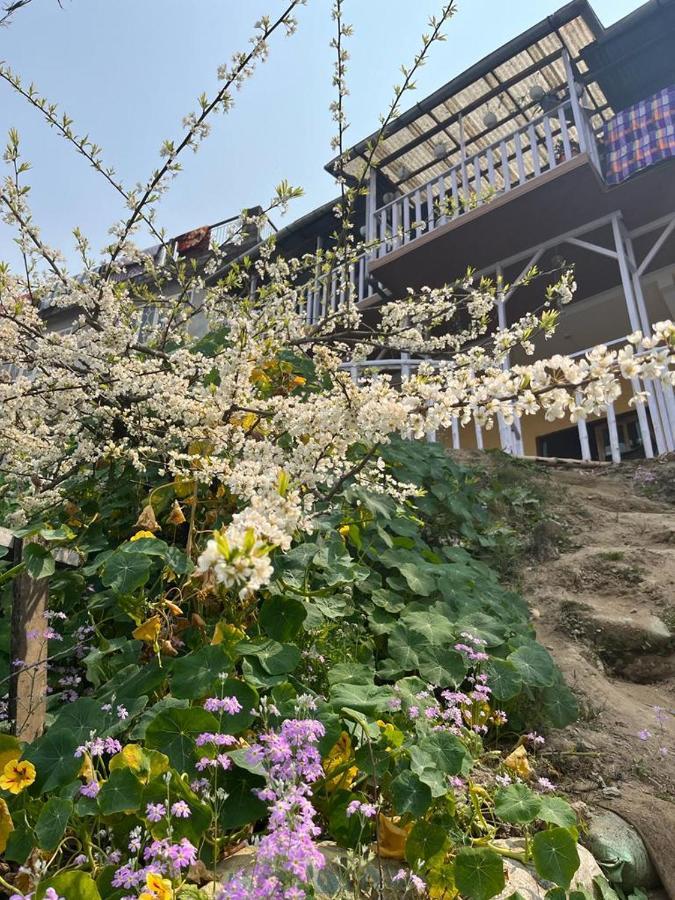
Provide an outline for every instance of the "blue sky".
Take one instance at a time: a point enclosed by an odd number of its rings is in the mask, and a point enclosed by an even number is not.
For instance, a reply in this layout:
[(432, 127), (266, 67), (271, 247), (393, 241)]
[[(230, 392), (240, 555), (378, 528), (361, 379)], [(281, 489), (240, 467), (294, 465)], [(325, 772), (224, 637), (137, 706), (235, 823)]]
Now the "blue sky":
[[(195, 107), (194, 97), (217, 86), (215, 71), (236, 49), (245, 49), (254, 22), (261, 13), (277, 14), (284, 5), (276, 0), (66, 0), (60, 10), (56, 0), (34, 0), (30, 6), (18, 12), (10, 28), (0, 30), (0, 57), (70, 114), (79, 133), (86, 133), (104, 148), (104, 158), (128, 185), (145, 179), (156, 164), (162, 139), (179, 136), (182, 116)], [(212, 134), (197, 154), (183, 157), (184, 170), (162, 203), (160, 221), (171, 235), (222, 219), (246, 206), (266, 202), (282, 177), (304, 188), (305, 196), (292, 205), (287, 222), (334, 196), (335, 186), (323, 167), (332, 154), (328, 141), (335, 130), (328, 109), (331, 98), (330, 0), (311, 0), (299, 11), (300, 27), (294, 38), (272, 37), (270, 59), (238, 93), (236, 107), (226, 116), (214, 118)], [(46, 240), (70, 255), (72, 227), (79, 226), (98, 249), (105, 241), (108, 226), (124, 212), (116, 195), (4, 82), (0, 84), (0, 140), (11, 126), (20, 130), (24, 155), (30, 162), (31, 203)], [(412, 59), (429, 15), (440, 9), (440, 0), (345, 0), (346, 19), (354, 25), (355, 35), (349, 42), (349, 142), (354, 143), (374, 130), (389, 101), (402, 64)], [(407, 94), (404, 109), (563, 4), (560, 0), (459, 0), (457, 14), (446, 26), (447, 42), (436, 45), (417, 79), (418, 91)], [(606, 26), (639, 6), (639, 0), (594, 0), (593, 7)], [(10, 228), (0, 222), (0, 259), (18, 262)]]

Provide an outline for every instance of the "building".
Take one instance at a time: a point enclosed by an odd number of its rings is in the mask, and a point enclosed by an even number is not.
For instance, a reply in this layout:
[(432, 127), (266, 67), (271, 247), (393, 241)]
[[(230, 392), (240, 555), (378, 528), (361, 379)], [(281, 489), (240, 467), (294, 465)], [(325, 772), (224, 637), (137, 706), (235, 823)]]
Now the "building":
[[(374, 248), (354, 263), (351, 274), (359, 305), (366, 307), (383, 294), (400, 297), (407, 287), (439, 286), (465, 273), (467, 265), (512, 284), (535, 263), (545, 270), (573, 262), (579, 289), (573, 303), (563, 309), (557, 335), (536, 349), (540, 358), (557, 353), (576, 355), (599, 343), (619, 342), (633, 330), (649, 331), (651, 323), (675, 316), (675, 0), (651, 0), (611, 27), (604, 28), (586, 0), (575, 0), (498, 49), (393, 120), (377, 147), (360, 229)], [(458, 429), (442, 439), (459, 447), (501, 447), (511, 453), (605, 460), (648, 456), (675, 450), (675, 405), (672, 389), (626, 382), (622, 396), (605, 416), (570, 427), (567, 421), (546, 422), (542, 415), (483, 432), (475, 426)], [(335, 274), (327, 274), (307, 285), (306, 316), (310, 322), (340, 303)], [(541, 304), (542, 287), (520, 287), (499, 304), (499, 324), (506, 325)], [(342, 173), (351, 181), (357, 178), (376, 133), (352, 147)], [(327, 240), (325, 207), (300, 221), (305, 242)], [(403, 378), (417, 363), (404, 353), (402, 358), (379, 360), (368, 364), (399, 371)], [(632, 392), (646, 388), (651, 393), (647, 406), (629, 407)], [(335, 159), (325, 167), (335, 173), (339, 165)]]

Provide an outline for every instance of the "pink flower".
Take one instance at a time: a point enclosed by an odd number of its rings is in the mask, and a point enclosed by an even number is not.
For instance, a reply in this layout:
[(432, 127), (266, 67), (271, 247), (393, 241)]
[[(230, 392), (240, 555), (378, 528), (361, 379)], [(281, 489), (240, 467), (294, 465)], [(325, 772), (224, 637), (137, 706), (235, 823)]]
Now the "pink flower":
[(190, 818), (191, 812), (189, 805), (183, 800), (179, 800), (174, 803), (171, 807), (171, 814), (179, 818)]
[(151, 822), (156, 823), (166, 816), (166, 806), (161, 803), (149, 803), (146, 807), (146, 818)]
[(644, 729), (637, 733), (638, 738), (642, 741), (648, 741), (652, 736), (651, 731)]

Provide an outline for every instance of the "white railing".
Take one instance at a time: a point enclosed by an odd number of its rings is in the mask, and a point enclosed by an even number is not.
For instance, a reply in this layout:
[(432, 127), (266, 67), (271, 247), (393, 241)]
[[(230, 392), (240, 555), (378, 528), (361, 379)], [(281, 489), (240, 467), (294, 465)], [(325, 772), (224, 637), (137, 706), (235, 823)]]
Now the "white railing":
[(596, 166), (598, 162), (596, 140), (586, 116), (573, 97), (508, 136), (494, 143), (417, 188), (376, 209), (372, 214), (369, 232), (378, 243), (373, 255), (381, 257), (518, 187), (548, 172), (582, 152), (588, 152)]
[(367, 254), (363, 253), (349, 264), (334, 268), (327, 272), (317, 271), (314, 277), (301, 288), (298, 307), (308, 324), (315, 324), (340, 309), (350, 297), (353, 303), (359, 304), (373, 296), (375, 292), (368, 279), (367, 262)]

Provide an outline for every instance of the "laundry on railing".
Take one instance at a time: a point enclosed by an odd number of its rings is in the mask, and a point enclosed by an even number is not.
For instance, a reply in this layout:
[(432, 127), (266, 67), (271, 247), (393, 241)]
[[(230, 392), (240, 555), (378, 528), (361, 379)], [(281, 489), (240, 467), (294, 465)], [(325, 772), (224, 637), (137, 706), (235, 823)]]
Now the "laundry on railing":
[(620, 112), (605, 125), (605, 176), (608, 184), (618, 184), (640, 171), (667, 159), (675, 157), (675, 85), (672, 85)]

